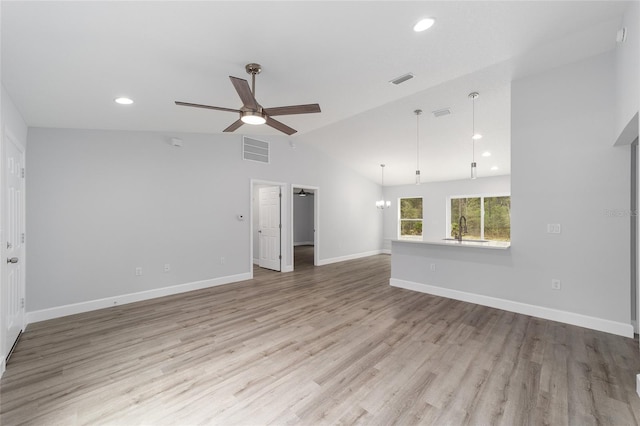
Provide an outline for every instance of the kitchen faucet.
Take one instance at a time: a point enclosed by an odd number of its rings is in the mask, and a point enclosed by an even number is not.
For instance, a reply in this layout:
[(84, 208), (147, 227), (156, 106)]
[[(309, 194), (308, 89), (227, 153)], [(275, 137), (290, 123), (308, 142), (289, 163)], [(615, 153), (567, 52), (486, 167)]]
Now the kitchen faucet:
[[(462, 236), (468, 232), (467, 225), (467, 220), (465, 216), (461, 215), (459, 219), (458, 235), (457, 236), (458, 241), (462, 242)], [(464, 222), (464, 227), (463, 224), (463, 220)]]

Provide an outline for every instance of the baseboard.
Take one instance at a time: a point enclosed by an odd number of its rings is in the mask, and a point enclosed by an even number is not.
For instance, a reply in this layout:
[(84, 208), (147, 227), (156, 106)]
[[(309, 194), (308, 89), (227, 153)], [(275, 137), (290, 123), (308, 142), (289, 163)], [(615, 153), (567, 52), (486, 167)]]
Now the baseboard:
[(396, 287), (467, 302), (504, 310), (517, 313), (560, 322), (627, 337), (634, 338), (634, 331), (632, 325), (560, 310), (553, 309), (534, 305), (481, 295), (425, 284), (391, 278), (390, 285)]
[(26, 313), (27, 324), (61, 317), (105, 308), (157, 298), (222, 285), (251, 279), (251, 273), (244, 273), (235, 275), (200, 281), (165, 287), (157, 289), (94, 300), (50, 308)]
[(307, 241), (305, 242), (294, 242), (294, 246), (313, 246), (314, 244), (314, 242), (312, 241)]
[(258, 258), (254, 258), (253, 260), (253, 264), (255, 265), (259, 265), (259, 260)]
[(638, 334), (638, 322), (635, 320), (631, 320), (631, 324), (633, 328), (635, 334)]
[(6, 363), (5, 359), (2, 359), (0, 363), (0, 378), (2, 377), (6, 369)]
[(391, 249), (382, 249), (381, 253), (384, 254), (388, 254), (389, 256), (392, 252)]
[(345, 256), (325, 259), (320, 259), (318, 262), (318, 266), (326, 265), (350, 260), (353, 260), (365, 257), (382, 254), (382, 250), (376, 250), (374, 251), (364, 252)]
[(294, 271), (294, 267), (291, 265), (285, 265), (281, 267), (281, 272), (285, 273), (286, 272), (290, 272)]

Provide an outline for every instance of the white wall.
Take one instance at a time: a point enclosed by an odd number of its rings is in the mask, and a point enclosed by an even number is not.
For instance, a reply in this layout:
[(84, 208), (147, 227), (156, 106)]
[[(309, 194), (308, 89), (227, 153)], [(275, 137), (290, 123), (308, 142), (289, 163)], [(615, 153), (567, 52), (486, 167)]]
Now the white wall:
[[(295, 150), (291, 148), (286, 137), (275, 136), (263, 138), (271, 142), (271, 164), (264, 164), (241, 160), (241, 135), (166, 134), (146, 132), (106, 131), (30, 128), (28, 151), (30, 170), (27, 186), (27, 220), (29, 271), (27, 286), (27, 308), (30, 312), (205, 280), (241, 276), (250, 272), (250, 220), (238, 221), (236, 215), (242, 214), (249, 219), (251, 179), (281, 182), (302, 181), (321, 188), (324, 202), (319, 212), (323, 230), (321, 257), (324, 263), (345, 257), (375, 253), (381, 249), (381, 221), (372, 203), (379, 197), (380, 187), (297, 141)], [(168, 142), (170, 137), (180, 137), (185, 142), (182, 148), (171, 147)], [(136, 266), (143, 267), (143, 277), (134, 276)], [(171, 273), (163, 273), (164, 263), (171, 263)], [(354, 188), (361, 197), (353, 198)], [(220, 264), (220, 257), (225, 257), (226, 263)]]
[(313, 244), (314, 240), (314, 195), (309, 195), (305, 197), (301, 197), (294, 194), (293, 199), (293, 231), (294, 245), (307, 244)]
[[(0, 188), (4, 188), (4, 154), (5, 134), (9, 133), (16, 140), (22, 144), (26, 144), (27, 138), (27, 127), (23, 119), (3, 86), (1, 86), (0, 115), (0, 159)], [(2, 374), (5, 358), (11, 348), (5, 346), (6, 336), (5, 338), (6, 326), (4, 322), (6, 312), (7, 294), (6, 296), (7, 283), (4, 282), (5, 278), (5, 273), (4, 268), (6, 264), (0, 260), (0, 276), (2, 281), (0, 284), (0, 361), (0, 374)], [(0, 251), (4, 260), (4, 251), (6, 239), (4, 232), (4, 226), (5, 226), (2, 207), (0, 210)], [(4, 191), (0, 191), (2, 198), (0, 206), (4, 206)]]
[[(634, 1), (629, 3), (620, 25), (627, 28), (627, 42), (617, 44), (616, 51), (616, 89), (617, 97), (616, 120), (616, 136), (620, 135), (631, 120), (634, 115), (638, 113), (640, 102), (640, 2)], [(635, 122), (635, 134), (628, 137), (622, 143), (629, 144), (638, 136), (637, 122)]]
[(459, 195), (504, 194), (510, 193), (510, 175), (479, 178), (475, 180), (470, 179), (441, 182), (424, 183), (420, 185), (408, 185), (384, 187), (384, 199), (391, 201), (391, 207), (381, 213), (384, 217), (384, 229), (385, 249), (390, 249), (390, 240), (398, 238), (399, 197), (423, 197), (423, 239), (440, 239), (446, 237), (447, 215), (446, 217), (447, 197)]
[[(629, 221), (630, 187), (630, 147), (612, 147), (615, 140), (615, 60), (614, 51), (512, 82), (511, 202), (512, 245), (509, 251), (498, 251), (456, 248), (436, 249), (431, 247), (407, 248), (392, 257), (392, 277), (409, 282), (519, 303), (572, 314), (574, 318), (594, 318), (604, 324), (613, 323), (628, 331), (630, 320), (630, 225)], [(545, 227), (550, 223), (562, 224), (562, 234), (548, 234)], [(561, 291), (551, 290), (551, 278), (561, 279)], [(424, 265), (429, 262), (438, 263), (437, 271), (431, 273)]]

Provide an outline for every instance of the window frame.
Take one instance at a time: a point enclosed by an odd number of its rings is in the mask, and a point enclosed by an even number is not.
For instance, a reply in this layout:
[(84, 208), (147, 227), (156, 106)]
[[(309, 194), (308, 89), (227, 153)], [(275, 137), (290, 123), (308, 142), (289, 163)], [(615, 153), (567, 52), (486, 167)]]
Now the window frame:
[[(405, 196), (397, 198), (397, 236), (398, 240), (414, 240), (422, 241), (424, 237), (424, 210), (425, 212), (424, 197), (422, 196)], [(422, 207), (422, 217), (419, 219), (403, 219), (401, 215), (401, 205), (403, 199), (421, 199)], [(422, 226), (422, 234), (419, 236), (401, 236), (402, 226), (401, 227), (402, 221), (411, 221), (420, 222)]]
[[(451, 202), (453, 199), (470, 198), (480, 198), (480, 232), (481, 234), (480, 239), (485, 239), (484, 232), (485, 209), (484, 208), (484, 199), (494, 197), (511, 197), (511, 193), (499, 192), (495, 193), (491, 192), (489, 193), (485, 193), (466, 195), (451, 195), (446, 197), (445, 222), (446, 226), (445, 233), (445, 238), (452, 238), (451, 235), (452, 228), (450, 220), (451, 214)], [(492, 242), (497, 240), (488, 240)]]

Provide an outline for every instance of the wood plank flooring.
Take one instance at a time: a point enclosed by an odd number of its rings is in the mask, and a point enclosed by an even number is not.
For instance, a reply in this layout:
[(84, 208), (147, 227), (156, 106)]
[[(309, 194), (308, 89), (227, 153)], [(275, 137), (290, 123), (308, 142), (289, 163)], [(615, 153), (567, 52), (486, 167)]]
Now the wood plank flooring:
[(640, 420), (640, 399), (635, 393), (634, 375), (640, 371), (638, 341), (568, 325), (390, 287), (390, 256), (381, 255), (314, 268), (306, 246), (296, 250), (296, 272), (280, 273), (257, 269), (253, 280), (31, 324), (21, 338), (0, 383), (0, 424), (5, 425), (334, 425), (466, 425), (636, 425)]

